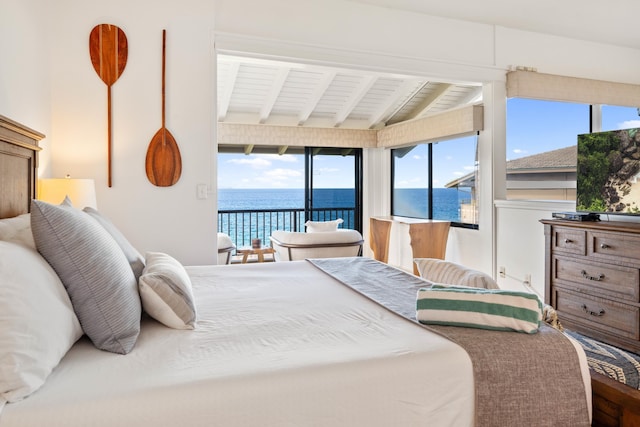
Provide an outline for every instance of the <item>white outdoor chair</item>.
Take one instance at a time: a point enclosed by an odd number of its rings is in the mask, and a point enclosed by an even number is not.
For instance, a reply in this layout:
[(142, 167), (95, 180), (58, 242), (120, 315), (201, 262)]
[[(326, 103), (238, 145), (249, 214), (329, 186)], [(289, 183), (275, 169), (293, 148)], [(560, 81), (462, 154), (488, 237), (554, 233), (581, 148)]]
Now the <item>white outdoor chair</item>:
[(361, 234), (357, 230), (345, 229), (340, 229), (336, 231), (307, 233), (301, 232), (293, 232), (278, 230), (274, 231), (270, 237), (272, 245), (275, 250), (274, 257), (275, 261), (291, 261), (311, 258), (349, 257), (361, 255), (362, 247), (364, 241)]
[(236, 248), (231, 239), (227, 234), (223, 233), (217, 233), (218, 259), (218, 265), (230, 264), (231, 258), (232, 253)]

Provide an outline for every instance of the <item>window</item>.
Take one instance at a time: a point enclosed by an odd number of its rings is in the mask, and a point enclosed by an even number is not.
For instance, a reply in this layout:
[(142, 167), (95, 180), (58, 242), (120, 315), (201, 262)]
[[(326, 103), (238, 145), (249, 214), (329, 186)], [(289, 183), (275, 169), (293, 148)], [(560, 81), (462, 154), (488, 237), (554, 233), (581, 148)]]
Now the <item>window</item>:
[(601, 130), (604, 131), (635, 128), (640, 127), (640, 109), (633, 107), (626, 107), (603, 105), (601, 108), (602, 123)]
[(576, 176), (576, 146), (578, 134), (590, 133), (590, 116), (589, 105), (563, 102), (516, 98), (507, 100), (507, 132), (506, 136), (507, 162), (507, 199), (575, 200)]
[(477, 167), (476, 153), (477, 136), (473, 136), (427, 144), (423, 144), (391, 150), (392, 156), (392, 215), (430, 219), (446, 220), (451, 221), (453, 226), (477, 228), (477, 209), (475, 188)]

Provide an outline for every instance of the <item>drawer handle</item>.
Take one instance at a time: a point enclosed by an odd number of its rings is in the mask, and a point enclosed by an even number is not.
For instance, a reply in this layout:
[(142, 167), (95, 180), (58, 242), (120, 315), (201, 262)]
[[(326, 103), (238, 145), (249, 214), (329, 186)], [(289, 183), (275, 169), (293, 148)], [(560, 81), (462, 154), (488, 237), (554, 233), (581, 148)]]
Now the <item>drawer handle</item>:
[(583, 311), (588, 314), (590, 315), (599, 317), (604, 315), (605, 314), (605, 310), (603, 309), (601, 309), (597, 312), (592, 311), (588, 309), (588, 308), (584, 303), (582, 306)]
[(610, 249), (611, 247), (611, 246), (605, 243), (602, 243), (600, 246), (601, 249)]
[(601, 281), (604, 279), (605, 275), (602, 273), (597, 276), (592, 276), (588, 274), (585, 270), (582, 270), (581, 273), (582, 277), (592, 281)]
[(564, 240), (565, 245), (566, 244), (574, 243), (573, 242), (573, 240), (566, 238)]

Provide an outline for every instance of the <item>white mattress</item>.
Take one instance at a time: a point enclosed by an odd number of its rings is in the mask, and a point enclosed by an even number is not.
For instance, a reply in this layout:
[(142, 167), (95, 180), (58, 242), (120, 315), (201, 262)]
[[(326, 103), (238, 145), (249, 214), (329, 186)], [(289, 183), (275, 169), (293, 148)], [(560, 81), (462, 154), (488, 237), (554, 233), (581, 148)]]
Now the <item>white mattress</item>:
[(133, 352), (125, 356), (99, 351), (84, 339), (75, 345), (40, 390), (21, 402), (6, 405), (0, 417), (0, 427), (35, 426), (116, 426), (129, 425), (178, 426), (356, 426), (424, 425), (433, 426), (469, 426), (473, 424), (474, 388), (471, 361), (460, 347), (382, 308), (332, 279), (305, 261), (273, 264), (256, 264), (190, 268), (200, 321), (195, 331), (171, 330), (151, 320), (144, 320), (140, 337)]

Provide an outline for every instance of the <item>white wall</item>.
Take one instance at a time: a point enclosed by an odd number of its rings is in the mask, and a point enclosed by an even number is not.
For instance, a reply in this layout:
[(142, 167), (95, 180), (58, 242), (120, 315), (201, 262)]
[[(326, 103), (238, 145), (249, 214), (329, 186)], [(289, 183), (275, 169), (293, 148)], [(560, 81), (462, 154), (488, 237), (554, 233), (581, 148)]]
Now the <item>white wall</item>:
[[(13, 53), (12, 42), (27, 52), (14, 63), (4, 61), (0, 72), (3, 94), (10, 85), (9, 95), (0, 97), (0, 112), (48, 134), (45, 157), (51, 155), (53, 167), (40, 172), (52, 176), (70, 175), (96, 179), (99, 206), (125, 233), (141, 251), (153, 250), (169, 252), (186, 264), (215, 262), (215, 193), (207, 200), (195, 199), (196, 184), (205, 183), (215, 189), (215, 95), (212, 47), (214, 31), (216, 47), (225, 52), (246, 52), (266, 56), (423, 75), (449, 81), (478, 81), (499, 86), (508, 67), (518, 65), (538, 67), (538, 71), (640, 84), (640, 51), (392, 10), (341, 0), (235, 0), (135, 1), (117, 0), (101, 3), (78, 0), (3, 0), (0, 47)], [(121, 26), (129, 38), (129, 59), (126, 70), (113, 89), (114, 137), (114, 188), (106, 187), (106, 88), (91, 67), (87, 48), (89, 32), (94, 25), (105, 22)], [(495, 177), (482, 175), (489, 188), (481, 193), (481, 231), (457, 230), (450, 237), (447, 257), (491, 273), (503, 247), (510, 247), (512, 235), (493, 232), (501, 228), (503, 217), (493, 214), (493, 201), (500, 184)], [(167, 94), (167, 125), (180, 145), (184, 172), (178, 184), (169, 188), (156, 188), (148, 182), (143, 171), (147, 145), (160, 124), (160, 65), (162, 28), (168, 29)], [(482, 168), (501, 169), (499, 152), (504, 141), (500, 112), (502, 101), (486, 101), (488, 132), (481, 137)], [(372, 156), (369, 163), (385, 167), (382, 155)], [(379, 180), (366, 183), (371, 190), (381, 187)], [(515, 217), (508, 227), (522, 227)], [(493, 86), (488, 93), (499, 94)]]
[(48, 70), (50, 38), (45, 26), (48, 7), (37, 0), (0, 0), (0, 53), (1, 57), (0, 64), (0, 114), (46, 135), (39, 145), (44, 148), (39, 157), (40, 170), (49, 170), (51, 120), (50, 77)]
[[(213, 2), (203, 0), (136, 2), (121, 0), (100, 3), (75, 0), (58, 0), (50, 23), (52, 36), (50, 70), (53, 87), (51, 98), (53, 127), (52, 176), (88, 177), (96, 180), (98, 206), (123, 232), (141, 252), (152, 251), (166, 252), (187, 264), (215, 263), (215, 196), (204, 200), (196, 200), (196, 184), (203, 183), (215, 188), (214, 164), (215, 152), (214, 100), (211, 33), (213, 28)], [(112, 87), (113, 151), (112, 188), (107, 187), (107, 88), (92, 68), (88, 50), (88, 37), (93, 27), (101, 23), (115, 24), (125, 32), (128, 40), (128, 60), (124, 72)], [(182, 175), (176, 185), (169, 187), (156, 187), (149, 182), (145, 173), (146, 150), (153, 136), (161, 126), (161, 75), (162, 29), (167, 29), (166, 92), (166, 125), (178, 143), (182, 159)]]
[(575, 203), (564, 201), (548, 201), (544, 202), (526, 201), (499, 201), (496, 203), (498, 224), (496, 230), (498, 245), (496, 266), (505, 268), (506, 277), (497, 276), (497, 282), (503, 288), (522, 291), (526, 289), (523, 283), (527, 274), (531, 276), (531, 286), (540, 295), (544, 295), (545, 273), (544, 256), (545, 248), (544, 228), (539, 219), (551, 219), (553, 212), (560, 212), (575, 211)]

